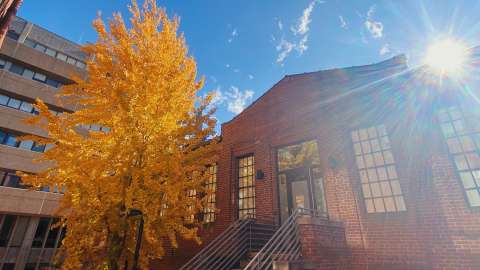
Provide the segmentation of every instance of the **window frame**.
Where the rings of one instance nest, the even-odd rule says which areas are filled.
[[[407,195],[401,181],[402,178],[399,169],[399,162],[396,157],[399,154],[395,154],[396,151],[392,142],[391,135],[389,132],[389,126],[384,122],[375,121],[375,122],[362,123],[361,125],[352,126],[347,130],[348,132],[347,137],[349,141],[352,161],[351,162],[354,174],[358,180],[355,184],[357,185],[356,192],[362,205],[363,212],[369,217],[370,216],[401,215],[409,211],[407,203]],[[377,135],[374,139],[379,140],[379,144],[380,150],[376,152],[382,152],[382,158],[385,160],[382,166],[375,165],[372,167],[367,167],[365,163],[363,168],[359,168],[357,161],[357,156],[361,156],[363,160],[363,149],[361,154],[357,155],[355,148],[356,143],[361,143],[364,141],[370,141],[369,134],[366,140],[361,140],[360,136],[357,141],[354,141],[352,135],[355,130],[359,136],[359,131],[363,129],[367,129],[374,127]],[[380,192],[382,196],[378,197],[374,197],[372,193],[368,198],[365,195],[363,188],[363,184],[368,184],[371,194],[372,192],[370,185],[371,181],[364,183],[362,181],[361,171],[364,170],[368,175],[367,168],[374,169],[377,175],[376,169],[381,167],[385,168],[387,176],[387,180],[375,181],[372,183],[379,183]],[[384,210],[383,212],[377,212],[373,200],[374,198],[378,198],[382,199]],[[395,211],[387,211],[384,198],[389,198],[393,198],[395,209]],[[389,183],[391,195],[387,196],[383,196],[383,191],[380,182],[387,182]],[[393,163],[387,164],[383,155],[383,151],[390,150],[393,159]],[[387,168],[390,166],[394,166],[396,174],[396,179],[389,179]],[[388,137],[389,149],[383,149],[381,145],[380,138],[385,136]],[[400,194],[394,194],[391,182],[397,181],[400,189]],[[398,196],[403,199],[403,205],[405,209],[398,210],[397,203],[395,199]],[[366,199],[372,199],[374,210],[373,212],[368,212]],[[378,135],[378,127],[383,125],[385,129],[385,135]],[[375,158],[371,161],[375,164]],[[374,151],[368,153],[373,155]]]
[[[472,153],[476,153],[480,158],[480,145],[476,147],[479,149],[471,151],[464,151],[463,146],[460,140],[460,137],[468,136],[472,141],[474,145],[476,144],[472,135],[477,134],[480,136],[480,127],[478,132],[469,131],[469,127],[465,123],[464,109],[462,103],[457,100],[455,102],[439,108],[434,111],[435,120],[437,124],[438,131],[442,140],[442,144],[444,145],[446,153],[448,156],[449,161],[452,165],[456,176],[458,185],[462,191],[462,194],[464,198],[464,201],[468,209],[479,211],[480,209],[480,205],[476,206],[471,204],[467,193],[467,188],[465,188],[461,175],[461,172],[469,172],[473,176],[473,171],[480,170],[480,169],[471,169],[469,162],[466,158],[465,161],[468,165],[468,169],[464,170],[460,170],[457,166],[455,159],[455,155],[462,155],[465,157],[466,154]],[[447,122],[441,122],[439,114],[441,110],[447,110],[453,107],[459,110],[461,114],[460,118],[453,120],[449,117],[450,120]],[[461,151],[457,153],[452,153],[448,144],[447,139],[451,139],[453,138],[458,139]],[[450,123],[454,130],[454,135],[447,138],[442,127],[442,123]],[[454,125],[453,122],[458,120],[462,120],[465,126],[464,127],[467,131],[463,134],[458,134]],[[479,187],[472,190],[477,189],[477,192],[480,193],[480,185],[476,185]],[[473,178],[474,183],[477,181]]]
[[[206,198],[205,205],[202,210],[203,218],[202,218],[204,223],[212,223],[216,221],[216,194],[217,190],[218,172],[218,163],[213,163],[215,164],[207,166],[208,179],[205,183],[205,190],[212,192],[209,194],[205,194]],[[211,171],[213,167],[213,173]],[[213,208],[211,207],[213,204]]]
[[[256,218],[256,186],[255,163],[255,153],[249,153],[235,158],[236,164],[235,169],[236,167],[235,182],[236,180],[237,194],[236,202],[237,210],[237,218],[240,219],[252,218]],[[246,208],[244,207],[240,208],[240,191],[249,189],[250,187],[252,190],[254,195],[249,197],[247,196],[241,198],[245,201],[245,199],[252,199],[253,207]],[[248,175],[240,177],[240,169],[246,167],[250,166],[247,159],[247,166],[240,167],[240,160],[250,157],[254,158],[251,165],[252,167],[252,175]],[[252,176],[252,185],[240,186],[240,182],[241,178],[244,178]],[[245,211],[246,213],[243,217],[241,214],[241,211]],[[252,216],[248,217],[249,213]],[[252,214],[250,211],[251,209],[253,212]]]

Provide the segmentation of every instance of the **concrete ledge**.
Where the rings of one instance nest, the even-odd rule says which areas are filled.
[[[58,193],[45,192],[14,188],[0,186],[0,213],[8,213],[21,214],[34,215],[53,216],[60,206],[59,201],[63,195]]]

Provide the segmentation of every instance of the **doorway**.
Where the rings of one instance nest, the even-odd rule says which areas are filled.
[[[326,215],[327,210],[324,190],[322,173],[320,169],[319,154],[316,141],[308,141],[301,143],[282,147],[277,150],[277,158],[279,198],[280,218],[282,224],[296,209],[301,208],[312,210],[321,215]]]

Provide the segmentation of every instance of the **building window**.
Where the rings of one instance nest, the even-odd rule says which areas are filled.
[[[388,134],[384,125],[379,125],[367,128],[355,130],[351,133],[357,166],[360,175],[362,190],[367,212],[372,213],[397,212],[406,210],[404,199],[398,178],[397,172]]]
[[[204,209],[203,210],[203,218],[205,223],[215,222],[216,195],[217,170],[217,164],[210,166],[207,169],[207,176],[208,178],[205,184],[205,189],[207,193],[207,195]]]
[[[1,59],[0,60],[0,69],[7,69],[11,72],[29,79],[37,81],[43,83],[47,84],[55,88],[59,88],[62,84],[56,80],[52,79],[41,73],[36,72],[17,64]]]
[[[29,101],[22,100],[15,98],[2,94],[0,94],[0,105],[23,111],[28,113],[37,114],[38,114],[38,111],[33,107],[32,103],[28,102]],[[60,112],[53,110],[49,110],[55,115],[59,115],[61,113]]]
[[[255,189],[254,166],[254,157],[255,156],[251,155],[246,157],[240,158],[238,160],[238,183],[239,187],[238,194],[238,215],[240,219],[245,218],[255,218],[256,211],[255,206]]]
[[[0,219],[0,247],[7,247],[8,244],[13,231],[14,226],[16,221],[16,216],[12,215],[5,215],[4,214],[3,219],[4,220]]]
[[[450,107],[450,108],[438,111],[438,116],[444,137],[448,146],[449,152],[452,156],[457,170],[459,174],[469,205],[473,207],[480,206],[480,158],[479,154],[480,146],[480,121],[478,113],[469,112],[458,107]]]
[[[195,205],[197,198],[197,193],[196,189],[191,189],[187,190],[187,195],[188,199],[187,206],[187,212],[189,213],[185,220],[186,223],[189,224],[193,223],[195,220]]]
[[[47,149],[50,149],[51,147],[48,148],[44,145],[39,145],[33,142],[26,140],[28,141],[20,141],[16,139],[17,135],[0,130],[0,144],[6,145],[12,147],[20,148],[32,151],[39,152],[43,152]]]
[[[60,60],[68,63],[69,64],[74,65],[82,69],[86,67],[85,63],[72,57],[68,56],[53,49],[47,47],[35,41],[30,39],[26,39],[24,42],[24,46],[25,45],[36,50],[48,55],[52,57],[55,57]]]
[[[42,248],[44,244],[45,240],[45,237],[50,225],[51,218],[46,217],[42,217],[41,219],[40,217],[39,223],[38,223],[34,238],[32,242],[32,247],[35,248]]]
[[[0,186],[13,187],[17,188],[20,187],[21,187],[20,182],[20,177],[15,174],[15,172],[9,172],[2,170],[0,170]]]

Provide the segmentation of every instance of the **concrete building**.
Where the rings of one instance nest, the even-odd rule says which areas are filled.
[[[410,70],[405,57],[399,56],[377,64],[286,76],[232,120],[221,125],[222,138],[216,176],[216,217],[201,230],[204,241],[202,247],[183,240],[178,250],[172,248],[165,260],[152,264],[152,269],[440,269],[480,269],[480,131],[478,97],[478,53],[472,75],[461,83],[434,75],[425,67]]]
[[[32,163],[33,159],[48,146],[36,145],[29,141],[17,141],[16,136],[27,134],[46,136],[45,131],[22,123],[22,120],[36,113],[32,104],[37,97],[41,99],[55,112],[71,111],[76,108],[62,106],[55,95],[61,85],[72,83],[69,77],[74,73],[85,76],[85,55],[80,50],[78,45],[44,29],[15,16],[11,23],[0,52],[0,269],[5,270],[41,269],[49,265],[61,238],[66,231],[51,227],[61,194],[53,192],[33,191],[24,189],[19,178],[13,174],[17,171],[34,173],[42,169],[41,165]]]

